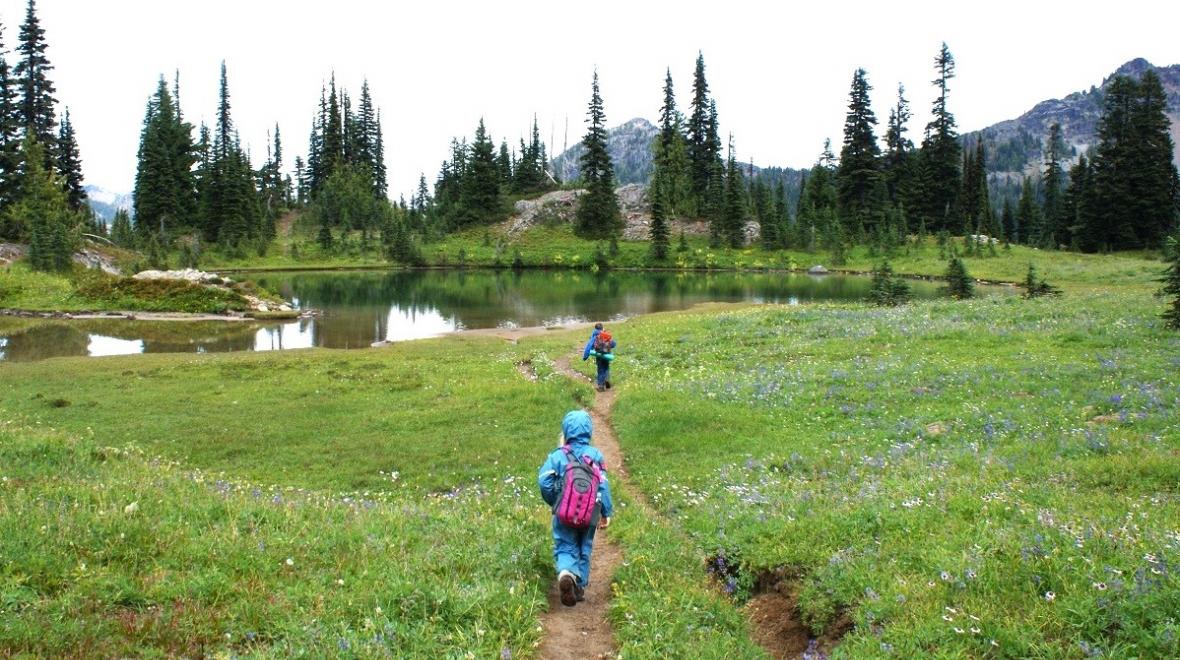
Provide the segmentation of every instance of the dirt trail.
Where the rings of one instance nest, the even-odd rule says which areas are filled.
[[[542,617],[544,635],[540,649],[540,657],[546,660],[616,658],[616,648],[611,627],[607,617],[614,573],[622,560],[621,549],[606,532],[599,531],[596,536],[592,560],[592,581],[586,593],[586,599],[571,609],[561,605],[555,583],[551,588],[549,595],[549,612]],[[609,419],[615,399],[614,389],[597,394],[593,407],[588,410],[593,422],[593,444],[603,453],[613,489],[625,486],[631,496],[635,496],[637,491],[629,486],[622,455],[614,430]],[[585,376],[572,368],[568,357],[556,361],[555,370],[569,378],[586,380]]]
[[[812,639],[799,614],[797,594],[787,588],[791,583],[784,581],[767,587],[743,608],[752,626],[753,638],[770,656],[777,659],[798,658],[812,650],[825,654],[830,652],[851,626],[844,620],[831,633],[817,640]],[[550,593],[550,611],[544,618],[545,635],[541,655],[544,659],[612,657],[611,632],[605,618],[608,594],[604,593],[590,608],[580,609],[591,602],[589,594],[586,603],[579,604],[575,626],[570,626],[569,612],[559,604],[555,587]],[[609,389],[597,393],[590,414],[594,427],[593,444],[603,452],[614,485],[621,485],[626,489],[636,510],[631,514],[653,518],[659,515],[642,492],[631,484],[621,448],[610,418],[618,390]],[[622,558],[618,546],[599,535],[594,552],[595,589],[609,590],[609,578]],[[555,360],[554,369],[569,378],[593,383],[592,379],[572,367],[569,356]],[[581,636],[571,636],[571,631],[582,631],[584,625],[589,626]],[[598,640],[591,646],[586,640]]]

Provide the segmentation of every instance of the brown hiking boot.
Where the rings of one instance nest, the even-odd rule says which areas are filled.
[[[575,596],[577,602],[583,602],[585,599],[585,588],[579,584],[575,584],[574,592]]]
[[[570,571],[563,571],[559,574],[558,581],[561,603],[568,607],[574,606],[578,600],[575,592],[577,585],[575,576]]]

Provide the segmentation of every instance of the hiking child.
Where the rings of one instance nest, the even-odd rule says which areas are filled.
[[[597,391],[601,392],[611,387],[610,378],[610,368],[613,357],[613,350],[617,344],[613,339],[610,333],[604,329],[602,323],[597,323],[584,349],[583,362],[593,354],[595,358],[597,369],[596,385]]]
[[[552,530],[554,539],[554,556],[562,605],[571,606],[584,599],[584,592],[589,582],[592,550],[596,528],[608,528],[613,508],[603,455],[597,448],[590,446],[593,422],[585,411],[570,411],[562,420],[562,445],[550,453],[538,472],[538,482],[543,500],[553,508]]]

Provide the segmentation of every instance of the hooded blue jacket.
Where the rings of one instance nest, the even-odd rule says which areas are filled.
[[[602,479],[599,486],[597,499],[601,506],[601,516],[608,518],[613,515],[613,507],[603,454],[598,449],[590,445],[592,430],[591,418],[585,411],[572,411],[566,414],[562,422],[562,431],[564,440],[577,458],[586,456],[599,466],[602,473]],[[538,472],[538,482],[543,500],[551,506],[555,504],[562,485],[562,477],[567,460],[564,450],[560,447],[550,453]]]
[[[598,334],[603,331],[596,328],[593,331],[584,349],[583,356],[583,361],[587,360],[593,347]],[[612,339],[611,344],[612,349],[617,346],[617,342]]]

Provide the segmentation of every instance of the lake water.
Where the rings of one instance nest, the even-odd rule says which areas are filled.
[[[553,325],[581,321],[608,321],[651,312],[684,309],[703,302],[745,302],[797,304],[815,301],[847,301],[865,299],[870,285],[868,277],[771,273],[685,273],[619,272],[599,275],[585,272],[509,271],[352,271],[251,273],[249,278],[295,302],[299,308],[322,310],[320,317],[283,322],[143,322],[119,320],[50,320],[0,325],[0,360],[24,361],[63,356],[95,356],[173,352],[187,353],[282,350],[312,347],[363,348],[379,341],[397,341],[429,337],[458,330]],[[939,297],[938,283],[915,281],[910,283],[917,298]]]

